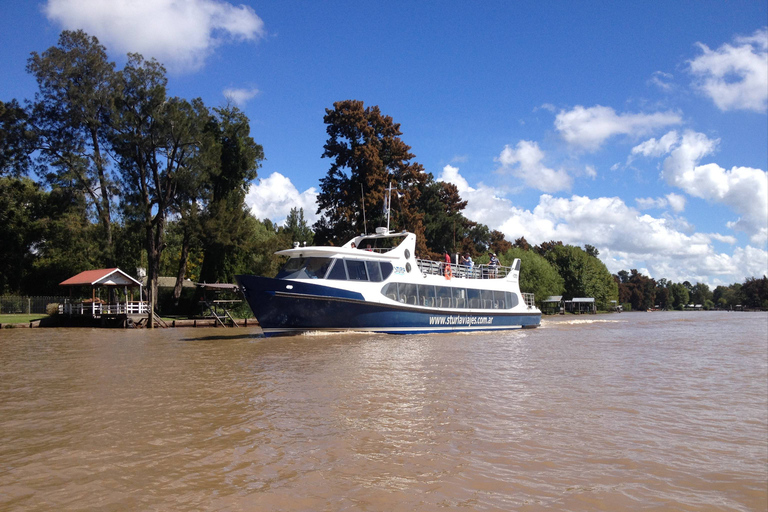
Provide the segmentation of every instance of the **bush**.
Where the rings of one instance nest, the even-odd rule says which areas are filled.
[[[47,315],[52,316],[57,315],[59,312],[59,304],[57,303],[48,303],[45,308],[46,312]]]

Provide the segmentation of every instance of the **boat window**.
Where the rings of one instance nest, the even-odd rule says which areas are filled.
[[[391,274],[393,270],[393,266],[391,263],[387,262],[380,262],[380,266],[382,278],[382,280],[386,280]]]
[[[481,307],[484,309],[493,309],[493,290],[481,290]]]
[[[380,253],[388,252],[390,250],[400,245],[406,238],[402,236],[398,236],[396,237],[386,237],[382,238],[376,237],[364,238],[359,241],[357,247],[362,250],[371,250]],[[371,248],[367,249],[370,244]]]
[[[466,289],[462,288],[452,288],[452,304],[454,308],[467,308],[467,296]]]
[[[513,308],[518,305],[517,295],[510,292],[505,292],[506,302],[506,308],[509,309]]]
[[[323,279],[332,261],[330,258],[312,257],[306,258],[290,258],[283,267],[276,277],[279,279],[283,278],[300,279]]]
[[[482,306],[481,295],[480,290],[474,289],[467,289],[468,303],[468,308],[481,308]]]
[[[366,281],[368,280],[366,269],[365,261],[355,260],[346,260],[347,271],[349,280],[353,280]]]
[[[435,287],[431,285],[418,285],[419,304],[423,306],[430,307],[435,307]]]
[[[343,259],[338,259],[334,260],[334,264],[327,276],[327,279],[340,280],[347,280],[347,276],[345,267]]]
[[[377,282],[383,281],[382,280],[381,272],[379,266],[379,262],[373,261],[366,261],[366,267],[370,281]]]
[[[436,296],[436,307],[444,308],[448,308],[452,307],[451,302],[451,288],[442,286],[435,286]]]
[[[399,297],[398,295],[399,302],[411,305],[418,305],[417,287],[418,288],[416,284],[404,283],[400,283],[398,287]]]
[[[392,300],[397,301],[398,294],[397,289],[397,283],[389,283],[382,288],[381,293],[388,298]]]

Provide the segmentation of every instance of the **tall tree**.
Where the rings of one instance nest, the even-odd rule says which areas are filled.
[[[167,98],[165,69],[154,60],[147,61],[137,54],[129,54],[128,62],[119,75],[122,94],[116,101],[113,144],[119,160],[120,171],[127,192],[126,200],[140,209],[145,235],[149,302],[152,311],[157,303],[157,285],[167,217],[173,206],[175,198],[183,184],[196,181],[188,175],[203,172],[205,164],[200,157],[208,152],[211,142],[203,130],[211,116],[201,100],[186,101],[178,98]],[[150,314],[150,327],[154,323]]]
[[[215,143],[214,150],[205,175],[204,192],[203,232],[202,236],[204,253],[200,279],[206,282],[233,282],[235,274],[246,270],[238,266],[237,261],[241,261],[241,253],[251,236],[249,225],[244,219],[249,215],[245,203],[248,186],[257,176],[257,171],[264,159],[263,149],[250,135],[250,127],[248,117],[234,106],[213,109],[213,115],[206,127],[206,132],[212,136]]]
[[[78,188],[86,194],[95,210],[103,231],[105,250],[104,259],[107,264],[114,264],[112,225],[112,205],[115,189],[110,170],[110,161],[106,147],[110,134],[110,118],[117,89],[115,79],[114,63],[108,61],[105,48],[96,39],[80,31],[62,31],[57,46],[51,47],[40,55],[33,51],[26,69],[36,77],[39,88],[32,105],[30,121],[36,133],[41,164],[56,171],[47,174],[48,181],[54,186]]]
[[[369,221],[373,226],[386,225],[382,211],[387,187],[391,181],[396,190],[390,206],[391,226],[397,229],[407,229],[416,233],[420,244],[417,248],[418,253],[425,254],[423,216],[416,208],[420,193],[420,187],[430,179],[419,164],[410,162],[415,156],[409,152],[411,148],[400,139],[400,125],[394,122],[391,117],[383,115],[377,106],[365,108],[362,101],[347,100],[334,103],[334,109],[326,109],[324,120],[329,137],[324,147],[323,157],[333,160],[326,176],[321,179],[321,191],[318,196],[318,212],[321,216],[314,226],[316,243],[337,245],[364,231],[363,212],[363,196]]]
[[[291,242],[297,242],[312,245],[314,234],[305,220],[303,208],[298,208],[294,207],[290,211],[285,221],[284,232],[291,238]]]
[[[462,200],[455,185],[449,183],[429,181],[423,184],[418,202],[417,207],[423,214],[424,233],[427,249],[427,253],[420,256],[430,258],[442,257],[445,252],[455,252],[461,249],[461,243],[469,226],[469,222],[461,213],[468,203]]]

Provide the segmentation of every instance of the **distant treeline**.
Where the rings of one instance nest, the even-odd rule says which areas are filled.
[[[522,238],[510,243],[503,234],[464,217],[465,204],[454,185],[438,181],[420,165],[401,138],[400,126],[379,110],[354,99],[336,102],[323,117],[328,137],[321,156],[330,162],[328,173],[321,179],[316,224],[308,226],[302,209],[293,208],[283,226],[254,218],[245,203],[245,195],[265,157],[263,148],[251,138],[249,118],[233,105],[210,108],[200,101],[167,96],[167,79],[162,64],[130,53],[124,68],[118,70],[96,38],[79,31],[63,31],[56,46],[29,58],[27,68],[37,81],[38,91],[32,100],[0,102],[0,294],[46,295],[59,292],[58,283],[83,270],[118,266],[134,275],[136,268],[146,268],[154,301],[158,276],[176,276],[175,297],[179,297],[182,281],[232,282],[237,273],[275,274],[283,260],[272,253],[296,243],[339,245],[356,235],[385,224],[389,213],[391,228],[418,234],[417,257],[442,259],[445,253],[469,253],[477,263],[487,262],[491,250],[507,265],[515,258],[523,259],[522,290],[535,293],[539,301],[550,295],[595,298],[599,308],[608,308],[614,301],[675,307],[694,299],[707,285],[687,286],[684,294],[673,285],[652,281],[654,294],[642,275],[611,276],[593,246],[577,247],[551,241],[532,247]],[[701,304],[731,304],[732,294],[703,294]],[[752,301],[754,284],[748,280],[737,292]],[[391,201],[384,201],[391,184]]]
[[[681,310],[690,305],[700,306],[704,309],[757,309],[768,310],[768,277],[764,276],[760,279],[749,277],[742,283],[737,283],[726,286],[718,286],[712,291],[706,283],[691,284],[688,280],[677,284],[662,278],[657,281],[632,269],[630,273],[623,269],[614,277],[618,284],[620,301],[624,304],[629,304],[633,310],[645,310],[653,308]]]

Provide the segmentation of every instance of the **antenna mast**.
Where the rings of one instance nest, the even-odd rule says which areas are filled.
[[[361,185],[361,196],[363,212],[364,222],[364,234],[367,235],[367,226],[365,213],[364,194],[364,190],[362,182]]]
[[[391,193],[392,189],[391,184],[391,180],[389,183],[388,196],[386,200],[387,210],[386,208],[387,218],[387,233],[389,233],[390,229],[390,222],[391,200]]]

